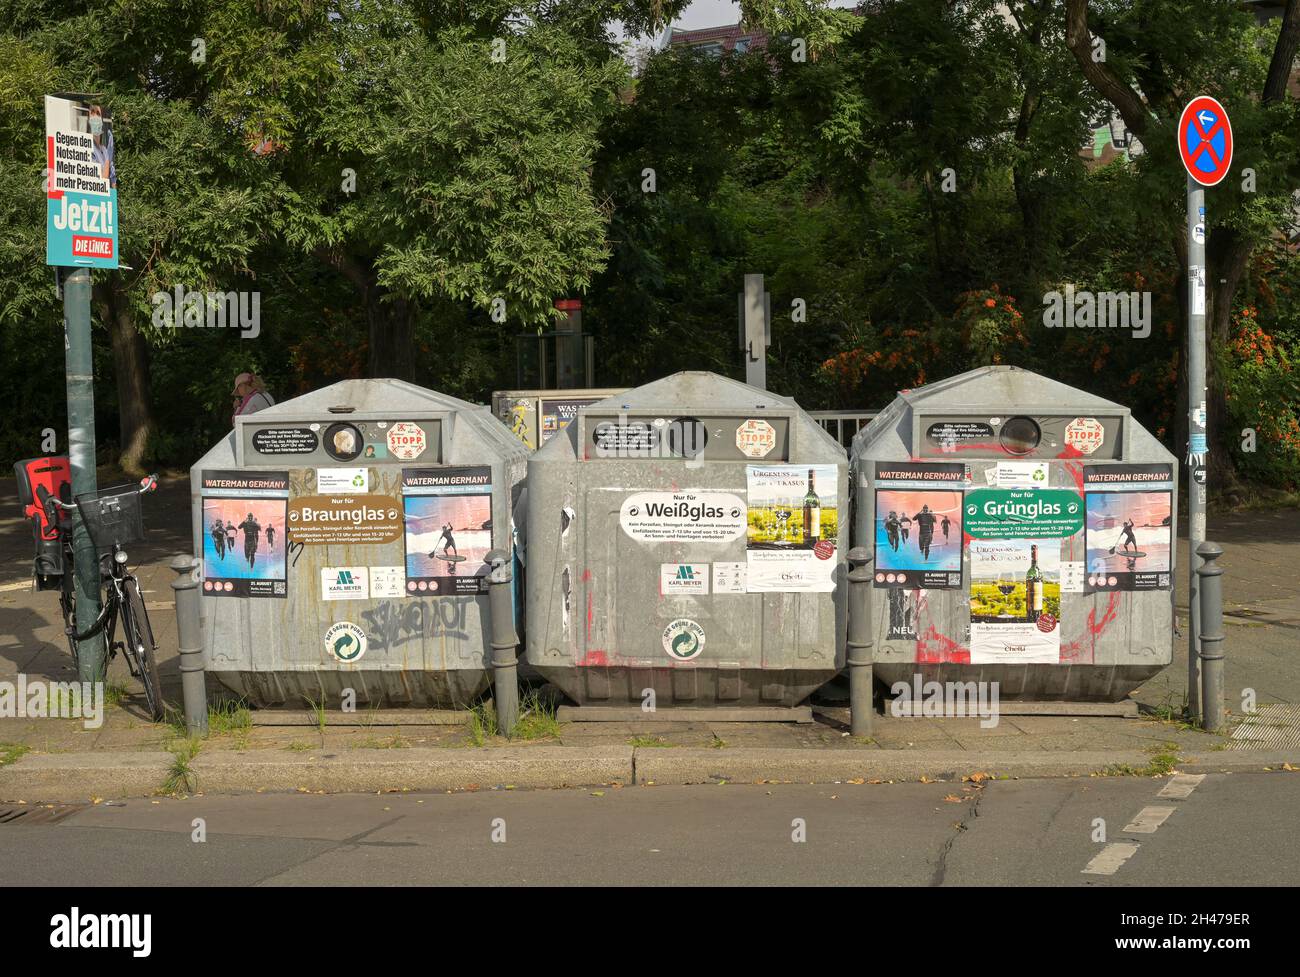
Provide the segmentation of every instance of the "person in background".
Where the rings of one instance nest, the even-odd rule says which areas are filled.
[[[232,393],[233,401],[232,428],[235,418],[241,415],[254,413],[273,405],[276,401],[266,389],[260,377],[248,372],[239,374],[235,379],[234,388]]]

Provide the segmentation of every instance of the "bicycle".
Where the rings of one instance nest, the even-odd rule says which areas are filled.
[[[106,663],[122,652],[132,676],[142,683],[149,715],[155,721],[162,721],[166,712],[157,665],[157,646],[137,578],[127,569],[128,554],[123,546],[143,539],[140,496],[156,489],[157,475],[149,475],[136,486],[127,485],[79,495],[71,502],[52,493],[45,485],[37,486],[33,494],[38,503],[61,546],[62,563],[57,574],[47,572],[46,579],[57,577],[66,635],[75,665],[79,668],[79,643],[102,635]],[[105,599],[96,620],[82,632],[76,629],[75,565],[69,514],[78,511],[97,555]],[[123,640],[117,640],[117,626],[120,618]]]

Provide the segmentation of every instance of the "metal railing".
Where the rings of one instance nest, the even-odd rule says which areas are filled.
[[[856,433],[878,415],[879,411],[844,411],[827,410],[807,412],[843,446],[848,447]]]

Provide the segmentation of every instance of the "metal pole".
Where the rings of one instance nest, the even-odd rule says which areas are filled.
[[[192,555],[178,555],[171,560],[170,567],[178,575],[171,583],[174,593],[178,635],[178,645],[183,696],[183,703],[187,732],[190,737],[206,737],[208,733],[208,711],[206,695],[206,682],[200,614],[201,600],[198,581],[194,574],[199,562]]]
[[[848,622],[847,659],[850,687],[850,729],[853,736],[871,736],[873,716],[873,675],[871,593],[871,552],[864,547],[853,547],[847,555],[852,568],[848,575]]]
[[[91,277],[89,268],[70,268],[63,272],[62,288],[64,305],[66,390],[69,456],[73,495],[92,493],[97,490],[93,368],[90,313]],[[97,555],[79,513],[75,513],[73,521],[74,589],[76,600],[75,624],[79,631],[84,631],[94,623],[100,611],[100,574]],[[78,645],[79,678],[81,682],[104,682],[106,675],[106,655],[103,635],[96,635]]]
[[[1189,574],[1189,631],[1187,696],[1189,721],[1196,722],[1200,716],[1200,684],[1199,667],[1201,630],[1198,571],[1201,564],[1198,548],[1206,539],[1206,507],[1208,475],[1206,465],[1208,442],[1206,403],[1206,289],[1204,189],[1188,175],[1187,182],[1188,295],[1188,388],[1189,434],[1188,452]]]
[[[1197,552],[1203,561],[1197,572],[1200,577],[1201,605],[1200,623],[1202,628],[1200,635],[1203,689],[1202,701],[1203,711],[1202,727],[1208,731],[1217,731],[1224,726],[1224,681],[1223,676],[1224,660],[1222,614],[1222,580],[1223,568],[1216,562],[1224,551],[1215,543],[1206,541],[1200,545]]]
[[[742,345],[746,370],[746,383],[766,390],[766,360],[768,333],[766,294],[764,290],[764,276],[760,274],[745,274],[744,279],[744,289],[741,296],[741,311]]]
[[[510,736],[518,720],[519,696],[517,673],[517,649],[518,639],[514,629],[514,619],[512,595],[512,575],[509,555],[500,549],[487,553],[487,561],[492,568],[488,577],[491,621],[491,637],[494,696],[498,721],[498,728],[503,735]]]

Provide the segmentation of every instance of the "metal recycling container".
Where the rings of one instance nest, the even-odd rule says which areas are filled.
[[[570,424],[578,408],[620,393],[625,388],[591,389],[568,389],[496,391],[492,394],[492,410],[499,420],[506,425],[515,436],[532,451]]]
[[[234,430],[190,469],[195,550],[202,555],[202,617],[207,670],[232,690],[257,706],[328,704],[449,707],[465,706],[487,688],[491,657],[486,554],[493,548],[513,551],[515,508],[521,504],[527,450],[491,414],[489,409],[392,379],[347,380],[236,419]]]
[[[1118,701],[1171,663],[1178,470],[1176,459],[1120,405],[1015,367],[993,365],[904,392],[855,438],[851,449],[855,497],[854,543],[873,551],[874,676],[886,683],[996,681],[1002,699]]]
[[[527,662],[581,706],[645,703],[652,688],[656,707],[796,706],[844,665],[846,613],[843,531],[848,515],[847,457],[841,446],[792,400],[709,372],[682,372],[581,408],[573,423],[529,457]]]

